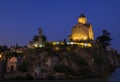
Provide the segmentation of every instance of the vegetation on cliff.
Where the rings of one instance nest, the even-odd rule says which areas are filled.
[[[95,41],[92,48],[82,48],[76,45],[71,46],[69,45],[59,45],[59,49],[55,48],[57,47],[50,46],[50,45],[44,48],[28,49],[27,50],[23,52],[23,65],[25,64],[28,65],[24,67],[22,66],[18,68],[22,69],[26,67],[27,71],[26,69],[25,71],[30,73],[34,78],[36,78],[35,74],[35,70],[38,66],[39,68],[39,74],[37,78],[38,79],[72,79],[89,78],[96,78],[107,77],[112,73],[113,69],[117,66],[119,66],[119,57],[118,53],[114,50],[109,51],[104,49],[100,42]],[[19,70],[22,72],[24,71]]]

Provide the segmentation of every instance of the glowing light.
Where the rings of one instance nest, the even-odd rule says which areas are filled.
[[[53,45],[56,45],[56,42],[52,42]]]
[[[85,43],[81,43],[79,44],[83,46],[84,44]]]
[[[38,44],[34,44],[34,47],[38,47]]]
[[[70,42],[70,44],[74,44],[74,42]]]
[[[92,47],[92,44],[90,43],[87,44],[89,45],[87,46]]]
[[[42,44],[39,44],[39,47],[43,47]]]
[[[2,54],[0,54],[0,60],[2,58]]]
[[[84,46],[88,46],[88,44],[86,43],[84,43]]]
[[[59,42],[56,42],[56,44],[59,44]]]
[[[56,50],[59,50],[59,47],[55,47]]]
[[[67,42],[68,46],[70,43],[71,42]]]
[[[59,43],[62,45],[64,45],[64,42]]]

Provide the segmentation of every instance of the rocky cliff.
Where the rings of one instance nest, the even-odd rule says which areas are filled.
[[[22,63],[22,64],[18,66],[18,72],[19,72],[18,76],[15,77],[18,78],[37,79],[72,79],[91,78],[95,78],[108,77],[113,72],[116,67],[120,65],[120,57],[116,50],[112,49],[111,50],[105,49],[98,43],[94,43],[93,47],[89,48],[85,48],[79,47],[75,45],[69,46],[71,45],[66,45],[54,47],[52,46],[43,48],[27,49],[23,52]]]
[[[75,45],[76,46],[63,46],[59,47],[59,49],[55,47],[44,48],[28,49],[27,50],[23,52],[23,64],[25,67],[20,66],[19,70],[26,73],[30,75],[35,79],[74,79],[87,78],[91,78],[108,77],[117,66],[119,66],[120,63],[119,58],[120,57],[116,50],[112,50],[114,49],[108,50],[103,49],[101,45],[99,43],[95,43],[92,48],[82,48]]]

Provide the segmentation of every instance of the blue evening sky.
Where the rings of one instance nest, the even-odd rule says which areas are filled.
[[[112,45],[112,47],[120,51],[120,47],[119,43],[120,39],[120,0],[0,0],[0,45],[6,45],[11,46],[9,45],[14,45],[17,43],[20,45],[27,45],[34,35],[38,34],[38,30],[37,29],[38,27],[42,27],[43,29],[43,35],[44,33],[47,37],[48,41],[61,41],[64,39],[68,39],[68,36],[71,32],[72,27],[77,23],[77,20],[81,13],[83,12],[87,18],[88,19],[88,23],[92,23],[95,39],[102,34],[102,29],[106,29],[107,31],[111,33],[111,37],[113,38]]]

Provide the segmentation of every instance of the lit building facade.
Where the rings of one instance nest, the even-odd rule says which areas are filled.
[[[69,41],[73,41],[74,42],[79,41],[83,41],[94,40],[94,36],[92,28],[92,25],[87,23],[87,19],[84,14],[81,14],[79,18],[78,19],[78,23],[74,26],[73,26],[72,30],[71,35],[68,36]]]
[[[44,47],[43,41],[42,38],[43,34],[41,33],[43,32],[42,29],[43,28],[38,28],[38,41],[30,41],[30,42],[28,46],[29,48],[33,48]]]

